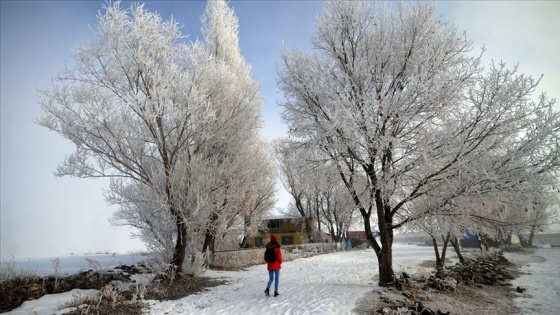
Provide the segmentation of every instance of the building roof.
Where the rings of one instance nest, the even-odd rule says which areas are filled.
[[[262,218],[263,221],[272,220],[278,220],[299,219],[303,219],[303,217],[299,216],[291,215],[287,214],[283,214],[281,215],[277,215],[267,216]]]

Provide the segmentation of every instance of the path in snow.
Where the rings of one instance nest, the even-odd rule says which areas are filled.
[[[159,302],[150,301],[150,314],[278,314],[351,314],[357,299],[371,291],[378,285],[374,277],[377,273],[377,260],[373,251],[369,249],[326,254],[282,263],[280,278],[279,297],[264,297],[264,291],[268,275],[265,265],[253,266],[244,271],[207,271],[204,276],[225,278],[229,284],[213,288],[206,292],[188,296],[180,300]],[[407,269],[416,269],[419,263],[428,259],[433,259],[432,248],[394,244],[394,272]]]

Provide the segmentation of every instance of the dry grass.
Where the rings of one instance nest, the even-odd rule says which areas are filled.
[[[0,262],[0,283],[6,281],[12,280],[18,278],[37,278],[36,273],[33,269],[29,262],[26,269],[22,271],[18,272],[16,270],[14,257],[10,258],[3,258]]]

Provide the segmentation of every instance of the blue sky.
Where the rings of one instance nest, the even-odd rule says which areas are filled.
[[[106,180],[96,179],[57,178],[52,174],[60,161],[74,149],[71,142],[32,122],[42,114],[35,89],[47,85],[52,77],[63,68],[71,53],[73,47],[81,43],[87,44],[92,35],[87,26],[96,27],[96,15],[105,1],[0,1],[1,134],[0,147],[1,204],[0,213],[0,256],[33,257],[98,252],[121,252],[143,249],[143,244],[129,238],[130,230],[125,227],[111,227],[107,220],[115,209],[106,205],[103,199],[103,189],[108,187]],[[477,48],[486,43],[486,64],[492,58],[514,64],[519,62],[521,72],[537,76],[545,74],[540,89],[555,97],[559,97],[560,63],[557,55],[560,50],[560,23],[556,16],[560,10],[560,2],[550,1],[472,2],[444,1],[435,2],[438,12],[466,32]],[[322,9],[323,1],[230,1],[239,19],[241,52],[252,67],[253,78],[261,83],[261,92],[265,100],[264,117],[265,123],[264,134],[273,139],[285,133],[276,103],[282,96],[277,87],[275,69],[281,44],[291,48],[297,47],[310,50],[310,39],[313,34],[315,19]],[[205,1],[147,1],[145,9],[159,12],[166,21],[172,16],[183,26],[182,32],[193,40],[200,36],[200,17],[206,5]],[[281,193],[278,207],[285,207],[288,201],[286,193]],[[122,6],[127,8],[131,2],[125,1]]]

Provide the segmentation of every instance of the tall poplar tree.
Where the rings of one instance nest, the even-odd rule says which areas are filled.
[[[98,27],[90,46],[77,48],[71,66],[55,76],[52,86],[41,91],[44,114],[38,123],[74,142],[77,149],[58,166],[56,176],[97,177],[110,177],[111,183],[108,200],[121,206],[115,221],[138,227],[153,247],[166,252],[170,263],[182,273],[188,249],[197,250],[196,238],[221,220],[219,208],[226,202],[234,210],[248,203],[251,184],[265,183],[266,174],[251,172],[251,166],[263,165],[251,144],[257,136],[262,106],[258,85],[250,80],[248,68],[238,54],[226,55],[237,50],[237,21],[231,11],[223,8],[223,1],[210,1],[209,8],[221,6],[226,15],[213,15],[213,22],[221,27],[206,28],[210,43],[187,43],[175,20],[164,21],[158,14],[145,11],[143,5],[133,4],[129,10],[122,9],[119,2],[107,5],[104,13],[98,16]],[[220,220],[212,221],[217,215]]]

